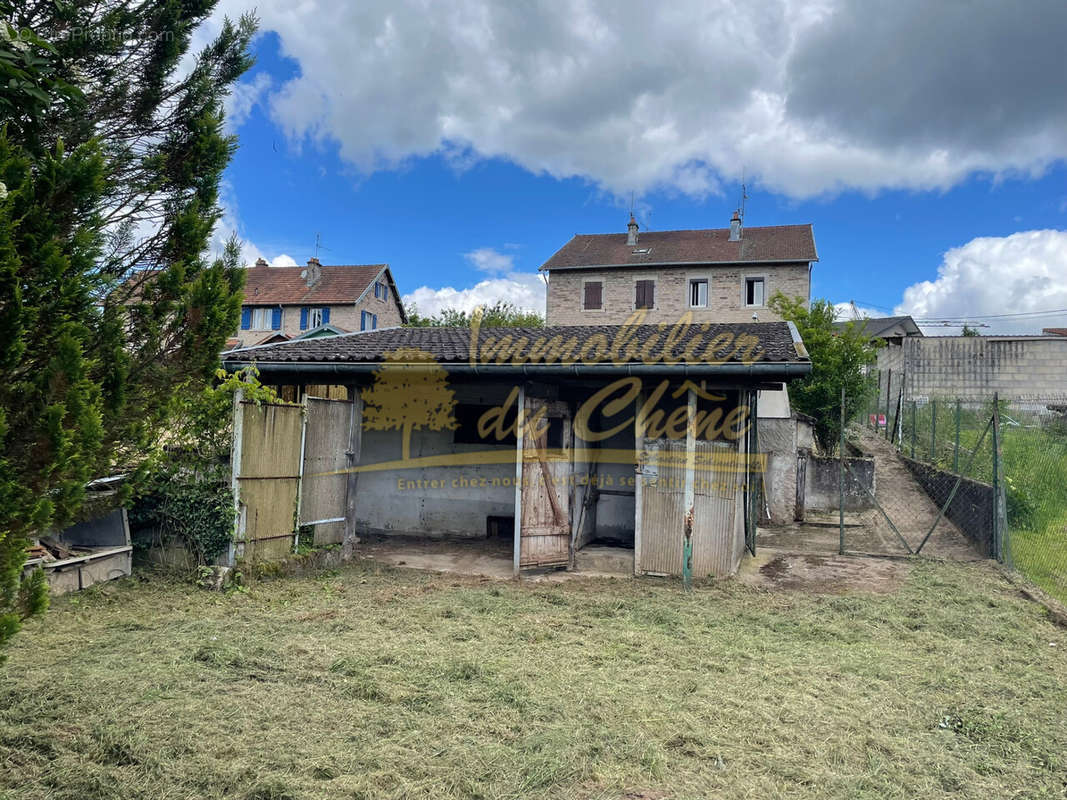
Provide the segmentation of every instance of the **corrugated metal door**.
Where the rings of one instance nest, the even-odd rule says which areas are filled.
[[[641,571],[646,574],[659,575],[681,575],[683,563],[682,543],[684,524],[684,506],[685,440],[645,439],[638,466],[638,480],[642,481],[641,526],[641,535],[639,559]]]
[[[346,450],[348,446],[352,403],[342,400],[325,399],[307,396],[305,400],[306,407],[299,521],[300,526],[314,526],[314,545],[340,543],[343,538],[348,476],[345,470],[347,465]]]
[[[242,401],[236,405],[241,419],[235,422],[235,436],[240,437],[233,465],[239,513],[235,553],[251,560],[269,560],[283,557],[292,551],[294,530],[293,522],[297,504],[303,422],[302,408],[294,405],[260,404]]]
[[[523,440],[523,452],[519,567],[523,568],[567,565],[570,561],[571,532],[570,517],[571,419],[566,404],[528,397],[525,404],[526,418],[540,435],[533,436],[527,427]]]
[[[680,576],[683,571],[683,545],[686,511],[684,507],[686,444],[684,440],[646,439],[639,462],[638,479],[642,481],[640,567],[642,574]],[[692,573],[694,577],[731,575],[735,566],[737,483],[745,477],[736,473],[736,446],[725,442],[698,441],[694,443],[696,464],[693,477]]]

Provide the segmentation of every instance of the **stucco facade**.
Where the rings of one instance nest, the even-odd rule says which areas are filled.
[[[807,301],[810,296],[810,270],[808,262],[785,264],[709,265],[686,265],[657,267],[589,269],[552,269],[549,275],[547,294],[547,325],[566,325],[622,324],[635,310],[636,281],[655,280],[654,307],[648,310],[646,321],[650,323],[674,323],[684,312],[692,312],[695,322],[748,322],[757,313],[760,322],[781,320],[766,307],[766,302],[777,290],[790,297],[800,297]],[[602,302],[599,310],[584,309],[585,285],[590,281],[602,281]],[[690,306],[690,280],[708,280],[708,301],[706,307]],[[746,282],[748,278],[763,278],[763,305],[746,304]]]

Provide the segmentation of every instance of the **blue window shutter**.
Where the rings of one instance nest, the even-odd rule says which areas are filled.
[[[303,306],[300,310],[300,330],[306,330],[308,321],[308,308]]]
[[[376,330],[377,328],[378,319],[376,314],[372,314],[372,330]]]
[[[246,306],[242,308],[241,319],[241,330],[249,330],[251,326],[252,309]]]
[[[367,316],[367,311],[361,311],[360,328],[361,331],[366,330]]]
[[[281,326],[282,310],[279,306],[272,309],[272,330],[280,330]]]
[[[328,324],[330,320],[330,310],[327,306],[322,309],[322,313],[321,317],[323,325]]]

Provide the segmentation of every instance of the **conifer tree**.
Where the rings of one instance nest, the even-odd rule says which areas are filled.
[[[237,144],[223,129],[223,102],[232,85],[251,64],[248,47],[256,26],[252,16],[224,24],[216,39],[197,55],[189,54],[192,34],[212,12],[215,0],[75,3],[0,1],[0,313],[0,645],[15,631],[20,618],[43,607],[40,577],[19,586],[28,536],[70,522],[80,509],[87,480],[114,470],[138,470],[177,403],[210,380],[227,336],[237,327],[243,277],[234,243],[219,258],[207,258],[207,245],[219,217],[219,182]]]

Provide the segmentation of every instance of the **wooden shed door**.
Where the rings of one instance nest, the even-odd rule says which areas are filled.
[[[635,510],[640,516],[641,534],[639,560],[641,573],[657,575],[682,575],[682,538],[684,523],[683,497],[685,474],[685,441],[665,439],[645,439],[637,476],[642,484],[642,504]]]
[[[530,422],[523,436],[523,454],[519,567],[523,568],[565,565],[569,564],[571,553],[570,491],[571,421],[567,404],[527,397],[525,410],[526,418]],[[531,436],[530,427],[541,435]]]

